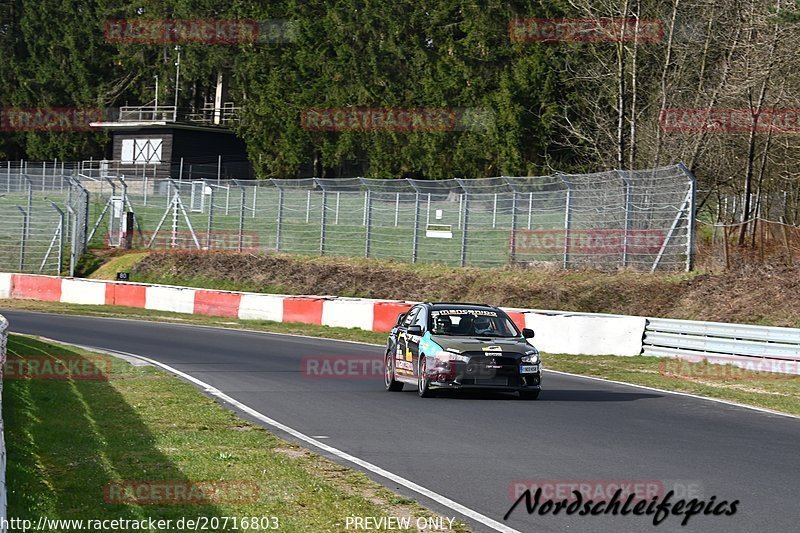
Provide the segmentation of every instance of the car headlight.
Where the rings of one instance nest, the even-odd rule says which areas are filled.
[[[463,362],[469,362],[469,357],[465,356],[445,350],[436,351],[435,358],[438,362],[458,361]]]
[[[534,364],[539,363],[540,359],[538,350],[534,349],[525,353],[521,359],[521,362]]]

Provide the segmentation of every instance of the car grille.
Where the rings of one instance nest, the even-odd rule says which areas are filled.
[[[519,374],[518,362],[515,358],[498,355],[488,355],[481,352],[463,354],[471,357],[470,362],[461,367],[461,382],[465,385],[510,386],[518,386],[521,382]]]

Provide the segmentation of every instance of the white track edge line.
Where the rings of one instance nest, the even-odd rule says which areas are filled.
[[[165,370],[190,382],[203,389],[203,391],[228,403],[259,420],[265,424],[290,435],[315,447],[363,468],[379,476],[392,481],[434,501],[439,504],[492,529],[504,533],[522,533],[516,530],[433,491],[366,461],[324,443],[269,417],[229,396],[223,392],[199,379],[165,364],[137,354],[120,351],[81,345],[55,340],[54,342],[112,354],[116,353],[141,360]]]

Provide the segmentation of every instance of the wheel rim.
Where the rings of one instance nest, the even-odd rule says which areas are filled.
[[[426,362],[424,358],[420,361],[420,375],[418,381],[418,387],[420,392],[424,392],[426,388],[426,384],[427,380],[426,375]]]
[[[387,387],[390,386],[393,380],[393,374],[391,366],[391,358],[389,353],[387,353],[385,359],[385,384]]]

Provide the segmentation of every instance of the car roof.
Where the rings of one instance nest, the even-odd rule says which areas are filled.
[[[430,302],[428,304],[432,310],[455,309],[487,309],[498,310],[497,307],[485,304],[467,303]]]

